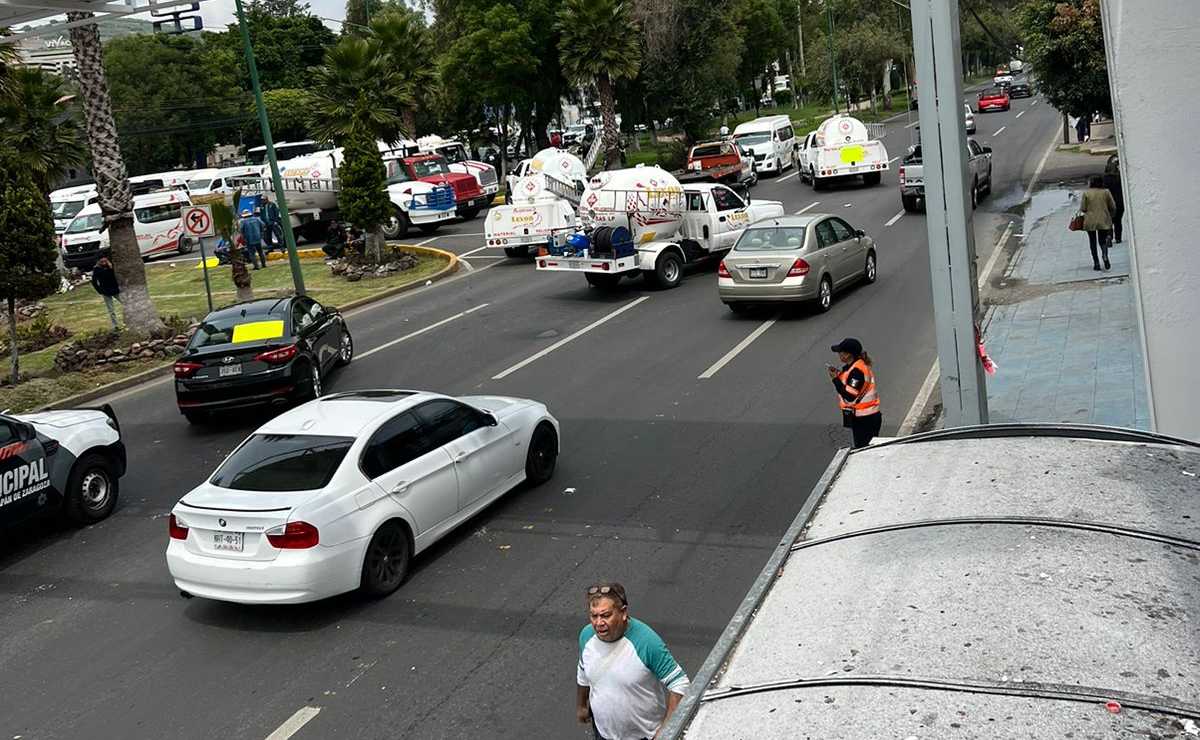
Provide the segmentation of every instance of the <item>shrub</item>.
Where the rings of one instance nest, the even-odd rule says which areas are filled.
[[[40,315],[32,321],[18,324],[16,333],[18,350],[23,353],[37,351],[55,345],[71,336],[71,332],[66,327],[52,323],[46,315]],[[0,342],[0,352],[7,353],[10,349],[6,340]]]
[[[792,104],[793,100],[793,96],[791,90],[782,90],[775,93],[773,97],[774,102],[777,107],[783,107]]]

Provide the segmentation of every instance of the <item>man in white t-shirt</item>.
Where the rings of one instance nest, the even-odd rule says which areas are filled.
[[[577,718],[582,723],[593,722],[598,737],[602,740],[648,740],[655,737],[682,699],[690,681],[660,637],[646,624],[629,616],[625,589],[618,582],[591,586],[587,592],[590,622],[580,633],[580,656],[577,672]]]

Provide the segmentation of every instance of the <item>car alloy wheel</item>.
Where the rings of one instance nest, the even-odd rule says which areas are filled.
[[[385,595],[394,591],[398,588],[407,574],[410,550],[407,538],[401,527],[390,523],[379,530],[369,544],[364,563],[363,586],[371,593],[377,595]]]
[[[832,286],[828,278],[823,278],[820,284],[819,291],[819,298],[818,300],[821,311],[829,311],[832,301]]]
[[[342,330],[339,355],[340,362],[344,365],[349,364],[353,358],[354,349],[352,337],[348,331]]]
[[[874,254],[869,254],[867,257],[865,275],[868,283],[874,283],[877,276],[877,271],[876,258]]]
[[[531,439],[527,460],[526,469],[527,478],[534,486],[550,479],[555,471],[558,452],[556,435],[551,427],[546,424],[538,425]]]

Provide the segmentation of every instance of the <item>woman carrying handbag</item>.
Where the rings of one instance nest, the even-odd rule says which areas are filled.
[[[1111,269],[1108,254],[1111,243],[1113,224],[1113,215],[1116,210],[1116,204],[1112,194],[1103,185],[1103,178],[1097,175],[1090,178],[1089,187],[1082,195],[1080,211],[1072,221],[1071,226],[1072,230],[1079,230],[1078,221],[1082,215],[1081,229],[1087,231],[1095,271]],[[1101,268],[1101,255],[1104,263]],[[1096,251],[1099,244],[1100,254]]]

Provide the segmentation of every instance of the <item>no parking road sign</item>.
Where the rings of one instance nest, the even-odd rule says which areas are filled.
[[[183,210],[183,226],[187,235],[193,237],[208,237],[215,236],[214,224],[210,205],[190,205]]]

